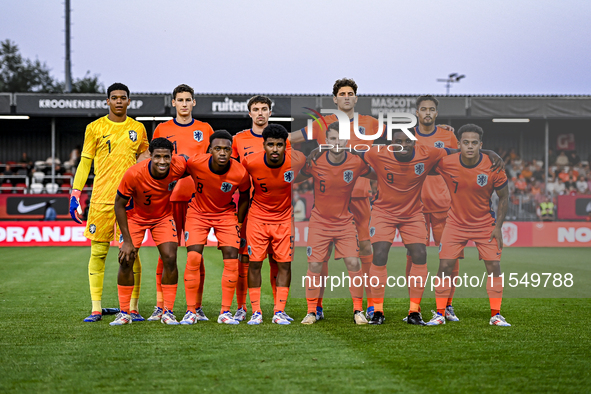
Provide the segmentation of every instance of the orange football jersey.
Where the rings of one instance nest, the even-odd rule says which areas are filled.
[[[421,193],[421,198],[423,205],[423,213],[442,212],[447,212],[450,206],[451,198],[445,181],[439,176],[428,176],[423,185]],[[431,134],[422,134],[416,126],[417,145],[418,144],[440,148],[445,148],[458,149],[458,142],[454,132],[437,127]]]
[[[349,204],[351,196],[356,180],[361,176],[370,173],[370,168],[358,156],[345,152],[345,160],[339,164],[332,163],[328,156],[328,152],[325,152],[317,159],[315,164],[302,170],[302,174],[312,176],[314,180],[314,206],[311,213],[311,220],[315,220],[327,227],[339,227],[352,222],[353,216],[349,209]]]
[[[379,125],[379,121],[371,116],[365,115],[359,115],[358,126],[359,124],[359,132],[364,135],[374,135],[377,133]],[[353,192],[352,197],[369,197],[371,194],[371,188],[369,179],[363,178],[358,178]],[[320,126],[317,121],[313,123],[312,137],[320,144],[326,144],[326,128],[321,119],[320,121]],[[359,139],[353,131],[353,119],[351,119],[351,137],[347,146],[365,145],[358,148],[359,151],[368,148],[365,146],[373,146],[373,140],[368,141]],[[336,115],[323,116],[327,126],[337,121]],[[305,139],[308,140],[307,127],[300,129]],[[383,133],[385,130],[384,126]]]
[[[193,119],[191,123],[184,125],[177,122],[175,118],[157,126],[154,132],[153,138],[163,137],[172,142],[174,147],[174,154],[183,154],[189,157],[189,158],[197,154],[201,154],[206,153],[209,146],[209,139],[213,132],[212,127],[207,123]],[[173,192],[170,201],[177,202],[188,202],[195,191],[194,184],[191,179],[188,177],[179,181]]]
[[[507,176],[503,170],[498,174],[490,169],[492,163],[487,155],[480,154],[480,158],[476,165],[469,167],[460,162],[461,153],[455,153],[444,158],[437,164],[436,171],[441,174],[449,189],[451,196],[451,207],[448,213],[447,224],[471,230],[481,229],[495,225],[496,221],[495,214],[491,206],[491,198],[493,191],[504,188],[507,184]]]
[[[137,219],[145,221],[156,221],[172,214],[172,207],[170,203],[170,197],[177,181],[185,174],[186,168],[186,162],[185,158],[178,156],[173,156],[168,174],[165,178],[161,179],[154,178],[151,173],[152,160],[145,160],[129,168],[125,174],[118,188],[117,193],[121,196],[131,199],[128,206],[127,211],[128,216],[132,216]]]
[[[248,220],[269,223],[286,222],[290,222],[292,218],[292,183],[295,178],[295,174],[292,167],[292,157],[293,153],[286,152],[284,161],[281,166],[274,168],[268,166],[265,152],[258,152],[247,156],[242,163],[250,175],[254,188],[254,193],[248,215]]]
[[[237,160],[230,159],[228,169],[223,173],[215,173],[212,167],[212,156],[210,153],[191,157],[187,163],[187,172],[191,174],[191,178],[194,183],[196,191],[189,204],[189,208],[199,213],[201,218],[208,219],[223,219],[226,217],[234,217],[236,214],[236,206],[233,201],[233,195],[236,190],[243,192],[250,188],[250,177],[244,167]]]
[[[233,138],[232,149],[232,157],[239,161],[243,161],[245,157],[251,154],[264,151],[263,140],[262,135],[255,134],[251,128],[237,133]],[[288,138],[286,142],[286,149],[291,149],[291,144]]]
[[[413,156],[409,162],[398,161],[393,152],[388,151],[386,146],[375,146],[363,155],[366,162],[372,166],[378,177],[378,196],[373,206],[382,210],[395,217],[404,218],[409,218],[422,211],[422,205],[420,199],[421,188],[428,173],[441,158],[447,155],[447,150],[421,145],[415,145]]]

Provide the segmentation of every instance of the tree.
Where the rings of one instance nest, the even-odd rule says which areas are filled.
[[[4,41],[0,42],[0,92],[29,92],[52,93],[61,93],[65,91],[65,82],[56,80],[51,76],[49,67],[37,59],[33,61],[22,57],[16,44],[7,39]],[[84,78],[75,79],[72,84],[72,93],[104,93],[104,87],[100,82],[97,74],[91,76],[88,70]]]

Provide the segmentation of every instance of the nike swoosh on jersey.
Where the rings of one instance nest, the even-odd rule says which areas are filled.
[[[251,146],[247,147],[244,147],[245,150],[253,147]]]
[[[143,193],[146,193],[150,191],[151,190],[145,190],[147,191],[143,191]]]
[[[258,178],[257,176],[257,180],[262,180],[266,178],[262,177],[264,178]]]
[[[164,137],[167,138],[167,139],[175,136],[176,135],[172,135]]]
[[[110,135],[106,135],[102,136],[102,138],[106,138],[112,135],[113,134],[108,134]]]
[[[27,213],[31,212],[45,206],[47,202],[43,202],[34,204],[28,206],[24,205],[24,201],[22,199],[17,206],[17,211],[24,214]],[[50,203],[54,203],[56,201],[51,199]]]

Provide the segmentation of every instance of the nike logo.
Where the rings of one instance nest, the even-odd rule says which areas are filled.
[[[384,170],[387,171],[394,171],[390,169],[389,169],[386,167],[384,167]]]
[[[167,138],[167,139],[175,136],[176,135],[172,135],[164,137]]]
[[[45,206],[47,202],[43,202],[34,204],[28,206],[24,205],[24,201],[22,199],[17,207],[17,211],[20,213],[25,214],[36,210]],[[53,199],[55,200],[50,200],[49,203],[53,204],[57,200]]]
[[[149,192],[149,190],[148,190],[144,191],[142,192],[145,193]]]
[[[458,176],[456,176],[450,175],[450,178],[454,178]]]
[[[258,178],[257,176],[257,180],[262,180],[266,178],[262,177],[264,178]]]
[[[106,138],[112,135],[113,134],[108,134],[110,135],[106,135],[102,136],[102,138]]]
[[[245,150],[253,147],[251,146],[247,147],[244,147]]]

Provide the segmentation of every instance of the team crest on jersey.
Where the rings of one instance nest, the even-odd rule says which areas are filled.
[[[232,188],[233,185],[232,184],[227,182],[223,182],[221,186],[221,190],[225,193],[229,192]]]
[[[294,178],[294,174],[293,171],[286,171],[284,174],[284,181],[290,183],[292,182]]]
[[[178,181],[175,181],[171,182],[168,186],[168,191],[172,191],[174,188],[177,182]]]
[[[94,234],[96,231],[96,225],[92,224],[90,224],[89,228],[89,232],[92,234]]]
[[[199,130],[195,130],[194,132],[193,130],[193,135],[194,139],[198,142],[201,142],[203,139],[203,132]]]
[[[444,143],[441,141],[436,141],[434,144],[435,147],[438,148],[444,148]]]
[[[359,132],[361,135],[365,135],[365,129],[366,131],[365,127],[361,126],[359,126]]]
[[[136,142],[137,140],[137,132],[133,130],[129,130],[129,137],[131,141]]]
[[[376,231],[375,227],[371,227],[369,233],[371,238],[372,237],[374,236]]]
[[[312,255],[312,247],[310,246],[308,246],[306,250],[308,258],[309,257]]]
[[[353,171],[349,170],[345,170],[343,174],[343,178],[346,183],[350,183],[353,179]]]
[[[415,174],[420,176],[424,171],[425,170],[424,163],[419,163],[415,165]]]
[[[185,244],[188,241],[189,237],[189,231],[185,231],[184,236]]]
[[[477,184],[481,187],[484,187],[488,182],[488,176],[485,174],[481,174],[477,175],[477,181],[476,179]]]

